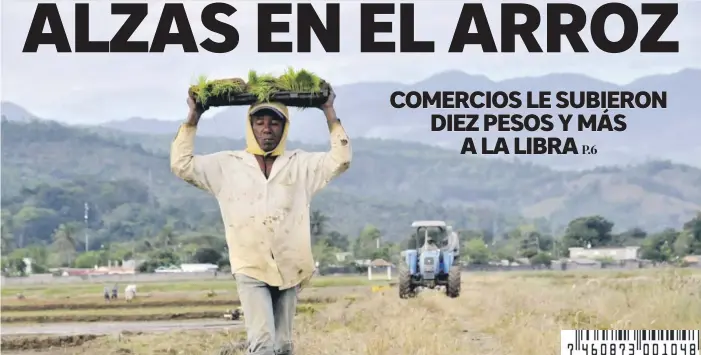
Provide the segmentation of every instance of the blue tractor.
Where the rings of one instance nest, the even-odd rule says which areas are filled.
[[[409,249],[402,252],[403,259],[400,263],[398,271],[399,275],[399,298],[409,298],[415,296],[419,288],[427,288],[434,289],[438,286],[445,288],[446,295],[452,298],[458,297],[460,293],[461,281],[461,271],[457,262],[459,258],[459,240],[457,235],[444,221],[414,221],[411,226],[416,229],[416,249]]]

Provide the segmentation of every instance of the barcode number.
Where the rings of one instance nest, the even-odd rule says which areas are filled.
[[[561,355],[699,355],[699,339],[701,331],[697,330],[561,330]]]

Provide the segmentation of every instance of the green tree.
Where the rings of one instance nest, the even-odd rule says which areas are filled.
[[[114,246],[109,249],[109,253],[108,258],[111,260],[127,260],[133,257],[133,252],[131,248],[127,248],[126,246]]]
[[[353,243],[353,253],[356,258],[361,259],[371,259],[373,256],[377,248],[377,242],[381,237],[381,233],[379,229],[372,225],[369,224],[364,227],[359,236]]]
[[[222,251],[228,246],[225,239],[222,234],[218,236],[206,234],[194,234],[192,235],[185,235],[179,238],[184,244],[193,244],[197,245],[201,247],[206,247]]]
[[[159,267],[177,266],[181,264],[181,260],[179,256],[171,250],[157,250],[150,253],[146,261],[139,266],[139,272],[152,272]]]
[[[68,223],[66,224],[61,224],[54,232],[52,237],[53,241],[52,245],[61,257],[63,266],[70,266],[75,258],[76,254],[77,241],[76,240],[77,229],[75,224]]]
[[[494,257],[498,260],[506,260],[509,262],[514,262],[518,256],[518,252],[520,244],[514,240],[509,240],[499,243],[494,246]]]
[[[649,235],[643,240],[640,251],[640,257],[643,259],[657,261],[668,261],[672,259],[673,255],[673,247],[676,241],[679,236],[679,232],[673,229],[667,229],[661,232]]]
[[[682,231],[678,236],[674,242],[672,246],[672,250],[676,256],[684,256],[693,254],[694,242],[693,235],[687,231]]]
[[[78,268],[92,268],[96,266],[104,265],[103,262],[103,257],[102,252],[98,251],[87,251],[89,252],[84,252],[80,254],[76,257],[74,262],[74,266]]]
[[[590,245],[592,247],[601,247],[610,245],[613,239],[611,234],[614,224],[610,221],[601,216],[596,216],[582,217],[572,220],[567,227],[563,238],[563,242],[567,248],[572,247],[586,247]]]
[[[329,246],[336,248],[342,251],[348,251],[350,243],[347,235],[340,233],[336,231],[331,231],[325,239]]]
[[[310,228],[313,245],[319,240],[326,234],[327,230],[328,217],[318,210],[313,210],[310,216]]]
[[[636,228],[629,229],[624,232],[619,234],[615,236],[614,240],[617,245],[640,245],[647,236],[647,232],[640,228],[636,227]]]
[[[483,239],[472,239],[466,243],[464,250],[470,264],[487,264],[490,258],[490,251]]]
[[[23,260],[21,256],[12,254],[2,258],[2,263],[3,275],[12,276],[26,276],[26,265]]]
[[[321,240],[312,246],[312,253],[315,261],[319,263],[320,267],[326,267],[335,264],[337,260],[335,255],[336,255],[337,250],[329,245],[325,240]]]
[[[50,240],[53,232],[61,223],[62,219],[57,211],[45,208],[40,208],[32,206],[23,206],[14,216],[12,221],[13,229],[17,237],[17,243],[20,248],[24,247],[28,245],[42,240],[46,241]]]
[[[49,250],[45,246],[41,245],[32,245],[28,247],[16,249],[11,252],[8,257],[17,259],[28,258],[32,259],[32,267],[35,272],[40,273],[36,270],[44,270],[48,264],[49,260]]]
[[[210,248],[200,248],[195,251],[193,258],[193,261],[197,263],[203,263],[218,264],[222,258],[222,254],[218,251],[214,249]]]
[[[536,231],[533,231],[521,234],[520,245],[520,256],[529,259],[539,253],[544,249],[541,248],[542,240],[541,242],[542,235]]]
[[[529,261],[530,261],[531,265],[538,266],[543,266],[550,267],[552,263],[552,257],[549,253],[540,252],[530,257]]]
[[[688,234],[689,238],[688,245],[689,243],[688,252],[690,254],[697,255],[701,255],[701,211],[696,216],[689,221],[684,224],[683,229],[684,233]]]

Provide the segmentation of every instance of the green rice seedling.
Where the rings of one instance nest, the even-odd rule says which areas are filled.
[[[254,94],[257,98],[259,102],[268,102],[272,94],[278,91],[276,83],[278,79],[273,76],[269,74],[265,74],[259,75],[256,71],[252,70],[248,72],[248,87],[249,93]]]
[[[240,79],[209,80],[204,76],[200,76],[196,85],[193,85],[190,90],[199,103],[206,106],[213,97],[231,97],[240,94],[248,93],[254,95],[258,102],[268,102],[275,93],[284,92],[309,93],[318,93],[322,91],[324,81],[319,77],[313,73],[305,69],[299,70],[289,67],[281,76],[277,77],[270,74],[260,74],[253,70],[249,71],[247,83]]]
[[[315,93],[321,91],[321,79],[313,73],[303,69],[296,71],[290,66],[285,73],[278,78],[277,83],[278,87],[281,91],[300,92],[311,92]]]
[[[205,106],[212,97],[229,97],[246,92],[246,83],[241,79],[236,78],[232,79],[207,80],[206,76],[199,76],[197,84],[191,87],[191,91],[197,101],[201,104]]]

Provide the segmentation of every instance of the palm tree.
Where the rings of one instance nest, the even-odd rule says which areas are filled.
[[[61,224],[54,232],[52,237],[53,245],[59,253],[63,254],[65,258],[65,264],[70,265],[73,257],[76,251],[77,243],[75,238],[77,229],[74,225],[69,223],[70,224]]]

